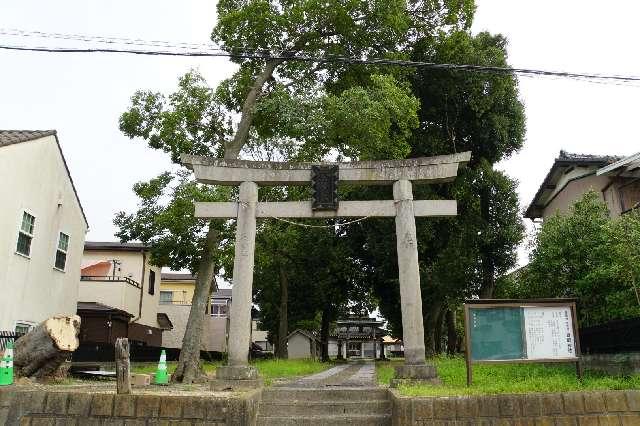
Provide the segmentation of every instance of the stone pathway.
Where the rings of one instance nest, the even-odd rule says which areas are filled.
[[[392,407],[388,390],[376,386],[375,364],[370,362],[342,364],[316,374],[267,388],[263,392],[258,411],[257,426],[391,426]]]
[[[291,382],[280,384],[279,386],[290,388],[315,388],[338,387],[376,387],[375,363],[371,362],[365,362],[354,364],[342,364],[319,373],[301,378]]]

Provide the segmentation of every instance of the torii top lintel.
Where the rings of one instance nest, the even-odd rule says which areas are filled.
[[[399,180],[407,180],[417,183],[436,183],[452,181],[457,175],[458,168],[470,160],[471,152],[466,152],[440,156],[415,158],[403,160],[391,160],[336,163],[318,163],[324,165],[339,165],[340,184],[381,185],[389,185]],[[243,182],[248,181],[264,186],[310,185],[311,179],[311,168],[315,163],[271,162],[236,160],[228,160],[211,157],[182,154],[181,159],[182,164],[193,170],[198,182],[217,185],[236,186]]]

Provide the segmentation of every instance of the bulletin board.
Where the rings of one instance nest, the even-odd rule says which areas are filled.
[[[467,383],[472,384],[472,364],[477,363],[526,362],[575,362],[578,376],[581,377],[579,338],[577,330],[575,299],[506,300],[497,299],[485,299],[481,300],[470,300],[465,303],[465,330],[467,369]]]

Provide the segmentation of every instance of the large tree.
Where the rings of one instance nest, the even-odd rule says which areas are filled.
[[[475,296],[492,297],[496,278],[515,265],[517,244],[522,240],[523,227],[519,213],[515,181],[494,168],[494,164],[515,152],[521,147],[524,136],[524,109],[518,98],[517,82],[514,76],[506,74],[483,73],[421,68],[411,77],[413,94],[420,100],[419,125],[410,141],[411,149],[409,156],[427,156],[466,151],[472,151],[472,162],[460,172],[455,184],[414,187],[414,197],[422,199],[458,199],[458,217],[447,219],[417,219],[417,226],[427,354],[439,351],[441,325],[450,309],[449,334],[455,332],[454,310],[465,297]],[[383,315],[388,319],[394,334],[400,336],[402,331],[396,261],[394,257],[394,224],[383,220],[363,222],[353,234],[355,243],[360,249],[362,262],[368,265],[367,271]],[[427,62],[507,66],[506,42],[503,37],[483,33],[473,36],[467,31],[454,31],[447,34],[434,34],[417,39],[410,47],[412,59]],[[379,197],[390,196],[385,190],[366,189],[361,196],[377,192]]]
[[[183,152],[236,159],[242,152],[261,155],[266,154],[272,158],[321,158],[335,148],[348,157],[366,156],[379,150],[398,157],[409,150],[405,140],[416,123],[415,116],[417,104],[408,93],[407,87],[394,76],[340,62],[288,60],[301,52],[306,56],[346,55],[358,58],[397,56],[410,40],[428,33],[468,28],[474,7],[471,0],[456,0],[412,2],[380,0],[356,2],[306,0],[299,2],[256,0],[251,1],[221,0],[217,4],[218,21],[211,38],[224,49],[235,54],[234,60],[239,66],[238,72],[212,91],[196,73],[190,73],[181,79],[179,91],[168,97],[154,92],[137,92],[132,99],[132,106],[121,116],[120,127],[127,136],[143,138],[150,147],[168,152],[175,163]],[[200,339],[204,310],[216,266],[216,251],[220,246],[219,231],[221,225],[211,221],[203,227],[206,233],[192,264],[197,265],[196,289],[178,366],[173,379],[189,383],[198,375]],[[373,145],[364,144],[349,131],[355,123],[372,138]],[[246,53],[260,54],[266,51],[276,55],[263,58],[249,57]],[[237,112],[240,118],[234,123],[232,118]],[[152,236],[144,235],[147,241],[154,242]],[[123,238],[128,238],[128,231],[122,230]],[[136,221],[132,218],[125,225]]]

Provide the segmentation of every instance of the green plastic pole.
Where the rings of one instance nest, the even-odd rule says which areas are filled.
[[[166,354],[165,350],[162,350],[157,370],[155,376],[155,384],[160,385],[164,385],[168,384],[168,378],[166,358]]]

